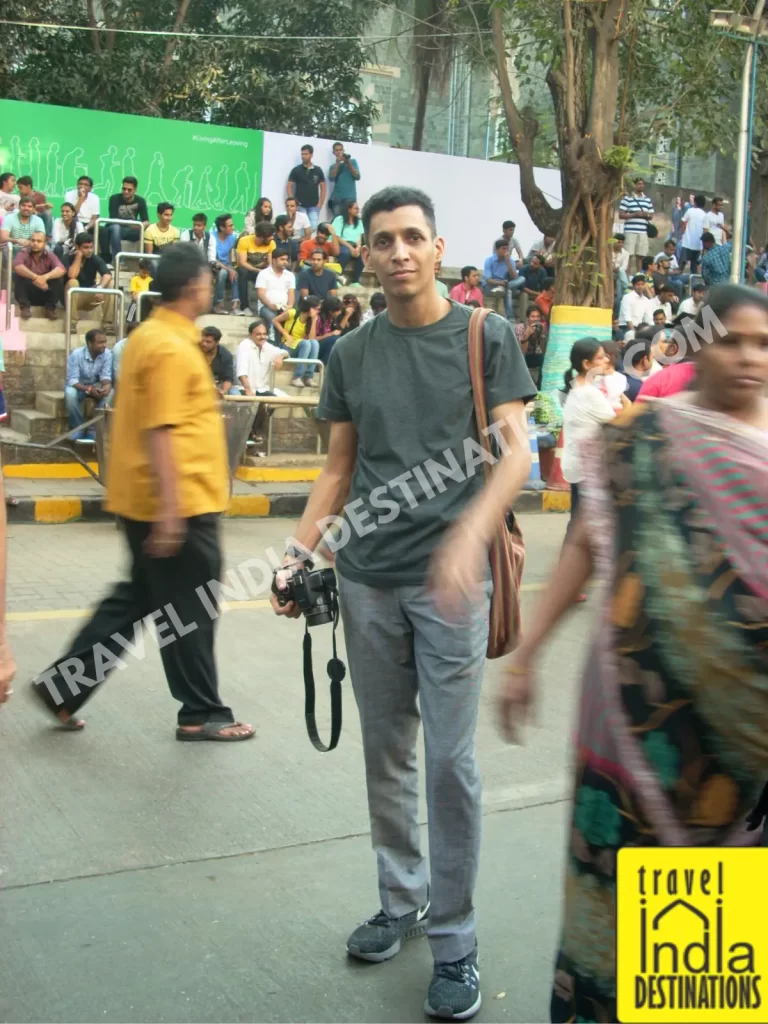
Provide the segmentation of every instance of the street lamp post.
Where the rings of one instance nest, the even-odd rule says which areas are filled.
[[[743,16],[727,11],[711,11],[710,24],[727,35],[748,42],[743,69],[734,207],[731,270],[731,282],[741,283],[744,270],[747,235],[746,229],[754,113],[755,87],[759,44],[768,34],[768,23],[761,20],[766,0],[758,0],[752,16]]]

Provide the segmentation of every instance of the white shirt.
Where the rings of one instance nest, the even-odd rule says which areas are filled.
[[[624,271],[626,274],[629,264],[630,254],[622,247],[620,250],[613,252],[613,267],[614,271]]]
[[[693,251],[700,251],[702,248],[702,234],[705,229],[705,222],[707,215],[705,211],[698,207],[691,207],[686,213],[683,219],[684,234],[681,243],[683,247]]]
[[[273,362],[284,357],[284,351],[266,341],[260,349],[251,338],[246,338],[238,346],[236,354],[236,377],[247,376],[251,389],[256,393],[269,390],[269,371]]]
[[[564,442],[562,456],[562,471],[567,482],[578,485],[583,479],[583,472],[581,464],[581,449],[583,445],[598,434],[600,425],[613,419],[615,415],[614,410],[605,395],[593,384],[589,382],[581,384],[574,382],[566,398],[563,415]]]
[[[692,297],[688,297],[680,303],[678,310],[678,315],[685,315],[695,317],[703,305],[703,301],[697,303]]]
[[[659,260],[664,259],[669,260],[670,264],[670,271],[671,273],[679,271],[679,263],[674,253],[670,255],[663,251],[659,253],[655,257],[657,264]]]
[[[300,210],[297,210],[292,229],[292,238],[295,240],[304,240],[306,229],[311,227],[307,214]]]
[[[296,282],[295,275],[290,271],[284,270],[278,275],[272,267],[268,267],[257,274],[256,288],[265,290],[267,301],[274,306],[286,308],[290,305],[288,298],[289,289],[295,292]]]
[[[13,193],[7,193],[1,190],[0,191],[0,211],[5,215],[12,213],[18,209],[20,201],[20,195]]]
[[[711,211],[705,215],[704,230],[712,233],[718,246],[725,242],[724,229],[725,217],[722,211],[718,213]]]
[[[636,326],[642,324],[653,325],[653,303],[646,295],[639,295],[632,289],[622,297],[619,313],[619,324],[623,326],[631,323]]]
[[[673,319],[672,303],[662,303],[660,299],[657,297],[651,301],[653,310],[661,309],[665,312],[666,322],[668,323],[672,323]]]
[[[181,241],[191,242],[197,245],[202,250],[207,262],[212,263],[216,261],[216,251],[215,230],[208,232],[208,244],[206,249],[205,244],[205,232],[202,238],[198,238],[194,233],[194,228],[184,229],[181,233]]]
[[[84,201],[76,215],[78,222],[85,227],[89,227],[92,217],[100,215],[100,199],[91,191],[87,195]],[[77,187],[67,191],[65,195],[65,201],[70,203],[75,207],[79,197]]]

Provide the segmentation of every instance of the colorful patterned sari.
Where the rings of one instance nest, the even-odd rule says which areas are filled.
[[[745,831],[745,821],[768,777],[768,435],[738,424],[730,418],[702,410],[680,398],[648,403],[629,420],[608,426],[588,457],[589,475],[582,489],[583,509],[595,542],[598,571],[608,583],[605,617],[585,672],[576,747],[574,807],[566,870],[564,922],[551,1003],[551,1021],[616,1021],[615,978],[615,870],[617,849],[624,846],[755,845],[761,833]]]

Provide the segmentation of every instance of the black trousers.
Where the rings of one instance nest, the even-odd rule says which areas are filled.
[[[133,645],[143,629],[142,620],[154,612],[162,661],[171,695],[182,704],[178,717],[179,725],[201,725],[208,721],[234,721],[232,711],[219,700],[214,650],[215,619],[210,612],[218,607],[215,597],[205,585],[220,578],[221,562],[218,514],[208,514],[187,519],[188,533],[180,552],[170,558],[152,558],[142,550],[152,524],[126,519],[121,520],[131,555],[130,581],[118,583],[95,611],[91,619],[74,638],[67,652],[34,680],[40,697],[54,710],[75,714],[97,689],[110,669],[110,655],[130,664],[132,655],[126,652],[126,645]],[[206,587],[206,604],[195,590]],[[125,705],[130,708],[130,694],[126,694]],[[68,659],[78,659],[67,667]]]
[[[241,309],[250,308],[249,289],[249,281],[255,284],[259,271],[253,268],[237,267],[238,290]],[[254,310],[258,305],[258,301],[254,297]]]
[[[44,306],[50,308],[55,308],[57,304],[62,298],[63,278],[56,278],[48,282],[48,290],[43,290],[33,285],[32,281],[16,274],[14,283],[15,299],[20,306]]]

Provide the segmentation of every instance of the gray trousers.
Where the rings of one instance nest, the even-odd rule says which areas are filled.
[[[424,587],[374,588],[340,577],[339,585],[348,661],[361,723],[373,848],[376,852],[381,906],[393,918],[408,914],[427,902],[430,875],[420,845],[416,743],[421,717],[424,727],[427,805],[431,876],[430,944],[436,962],[454,962],[471,952],[475,943],[475,916],[473,894],[478,868],[481,827],[481,784],[474,753],[474,737],[487,642],[491,582],[485,584],[483,597],[460,622],[449,622],[439,615]]]

